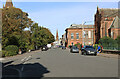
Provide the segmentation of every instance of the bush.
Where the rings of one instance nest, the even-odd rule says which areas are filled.
[[[120,36],[118,36],[115,40],[117,44],[116,46],[118,49],[119,51],[120,49]]]
[[[35,49],[33,45],[29,45],[31,46],[28,46],[28,50],[34,50]]]
[[[93,46],[97,51],[98,47],[99,44],[96,44]]]
[[[73,46],[69,45],[68,47],[71,48]]]
[[[7,52],[8,51],[2,50],[2,57],[5,57],[5,55]]]
[[[104,37],[100,39],[99,42],[103,47],[112,47],[116,46],[115,40],[109,37]]]
[[[73,46],[75,46],[79,48],[81,51],[82,45],[83,44],[78,43]]]
[[[6,47],[5,48],[5,52],[6,50],[5,56],[10,56],[17,55],[19,50],[20,49],[16,46],[14,45],[10,45]]]

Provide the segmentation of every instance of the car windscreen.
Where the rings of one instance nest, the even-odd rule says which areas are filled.
[[[71,47],[74,49],[78,49],[78,48],[74,46],[75,47]]]
[[[93,46],[86,46],[87,49],[94,49]]]

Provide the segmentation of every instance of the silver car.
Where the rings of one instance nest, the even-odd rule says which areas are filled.
[[[75,46],[72,46],[70,50],[71,53],[79,53],[79,48]]]

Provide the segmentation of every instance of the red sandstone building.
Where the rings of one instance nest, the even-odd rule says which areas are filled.
[[[65,30],[66,32],[66,46],[68,47],[70,45],[74,45],[78,43],[82,44],[89,45],[94,43],[94,25],[80,25],[72,24],[70,27]]]
[[[97,7],[97,11],[95,15],[95,37],[94,41],[95,39],[94,43],[98,43],[99,39],[104,37],[105,36],[110,37],[114,39],[118,38],[116,37],[120,35],[120,27],[119,22],[120,24],[120,18],[117,16],[119,15],[118,11],[119,13],[118,9],[102,9],[104,8],[100,9]]]
[[[6,2],[5,7],[3,4],[3,8],[8,8],[13,7],[13,5],[12,0],[6,0]]]

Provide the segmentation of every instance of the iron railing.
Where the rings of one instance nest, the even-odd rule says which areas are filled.
[[[108,50],[120,50],[120,47],[103,47],[103,49]]]

